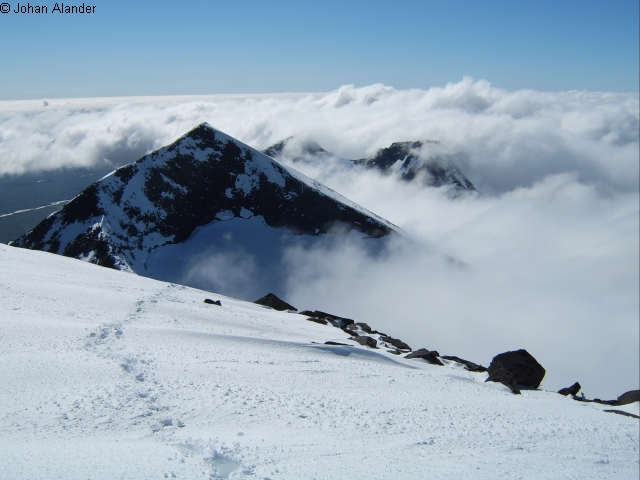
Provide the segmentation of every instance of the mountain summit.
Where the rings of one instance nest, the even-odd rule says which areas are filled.
[[[11,244],[15,246],[46,251],[80,259],[103,266],[129,271],[155,278],[203,287],[208,285],[184,278],[186,264],[192,266],[216,255],[220,263],[222,253],[233,253],[245,263],[245,273],[255,273],[260,265],[273,267],[275,251],[282,248],[283,236],[312,238],[332,233],[352,234],[366,238],[381,238],[396,230],[393,225],[311,179],[208,125],[202,123],[170,145],[148,154],[131,164],[120,168],[88,187],[62,208]]]
[[[334,155],[327,151],[314,141],[289,137],[263,150],[264,153],[276,159],[282,159],[294,163],[323,163],[332,158],[337,159],[346,167],[363,167],[367,169],[375,169],[385,174],[394,174],[406,181],[419,181],[426,186],[433,187],[449,186],[454,191],[474,191],[475,187],[456,164],[465,158],[460,155],[436,154],[428,151],[428,147],[439,145],[438,141],[417,141],[395,142],[388,147],[377,150],[375,154],[365,158],[355,160],[339,159]]]

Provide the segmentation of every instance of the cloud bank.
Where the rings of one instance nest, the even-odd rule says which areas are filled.
[[[448,153],[465,155],[467,161],[466,170],[473,181],[486,192],[502,192],[520,186],[528,186],[550,174],[577,172],[584,181],[601,183],[616,189],[638,190],[639,97],[637,93],[627,94],[582,92],[546,93],[527,90],[512,92],[494,88],[487,82],[466,78],[460,82],[426,90],[397,90],[380,84],[359,88],[347,86],[326,94],[140,98],[106,99],[0,102],[0,174],[14,174],[34,170],[130,162],[147,152],[171,141],[200,122],[205,121],[252,146],[261,149],[292,135],[312,139],[342,158],[361,158],[395,141],[436,139]]]
[[[286,300],[299,307],[320,309],[367,321],[417,347],[422,346],[487,364],[496,353],[526,347],[549,370],[543,388],[556,389],[580,380],[588,396],[615,397],[627,389],[638,388],[639,332],[639,95],[586,92],[546,93],[526,90],[510,92],[492,87],[488,82],[466,79],[440,88],[400,91],[379,84],[361,88],[346,86],[327,94],[61,100],[33,102],[0,102],[0,175],[77,166],[120,165],[168,143],[203,120],[259,150],[290,136],[313,140],[340,158],[362,158],[397,141],[434,139],[440,152],[454,155],[463,171],[481,191],[452,198],[446,188],[426,188],[372,172],[356,172],[331,159],[317,166],[297,163],[295,167],[404,229],[413,241],[394,243],[385,255],[369,256],[357,241],[328,243],[310,248],[300,245],[287,249],[284,260],[288,287]],[[239,259],[214,257],[210,264],[225,267]]]

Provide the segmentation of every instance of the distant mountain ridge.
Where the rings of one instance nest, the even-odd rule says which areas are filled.
[[[340,159],[347,165],[375,169],[387,174],[397,173],[404,181],[419,180],[427,186],[435,187],[450,186],[457,190],[474,191],[475,187],[456,164],[456,158],[450,155],[433,155],[425,156],[420,154],[420,150],[426,145],[440,143],[432,141],[406,141],[393,143],[390,147],[380,149],[372,156],[360,159],[352,160]],[[327,151],[314,141],[308,140],[301,141],[293,137],[288,137],[262,151],[273,158],[285,158],[293,162],[320,162],[335,156]]]
[[[120,168],[88,187],[57,212],[51,215],[29,232],[12,242],[13,246],[46,251],[80,259],[104,266],[152,276],[148,256],[164,246],[180,244],[198,233],[206,226],[219,223],[231,224],[234,219],[253,220],[254,231],[250,236],[262,236],[267,229],[314,237],[322,234],[356,232],[365,238],[381,238],[397,230],[395,226],[369,212],[324,186],[204,123],[169,145],[146,155],[134,163]]]

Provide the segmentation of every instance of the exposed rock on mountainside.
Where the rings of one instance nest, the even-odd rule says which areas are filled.
[[[235,247],[258,236],[265,246],[264,232],[276,229],[294,235],[318,236],[323,234],[358,232],[362,236],[370,238],[384,237],[395,230],[394,226],[311,179],[203,123],[170,145],[146,155],[134,163],[120,168],[84,190],[59,211],[13,242],[14,246],[42,250],[88,261],[103,266],[130,271],[160,279],[176,281],[167,271],[176,269],[172,262],[193,263],[194,268],[202,258],[193,258],[196,249],[192,245],[188,252],[174,252],[162,256],[161,247],[179,244],[202,232],[202,228],[238,219],[245,228],[253,228],[252,234],[234,243]],[[213,242],[206,238],[199,247],[206,250]],[[157,258],[155,263],[148,258],[153,253]]]
[[[462,359],[456,356],[443,355],[441,358],[458,363],[464,365],[467,370],[474,372],[486,372],[487,368],[483,366],[467,360]]]
[[[414,351],[404,357],[408,359],[415,358],[420,358],[425,360],[432,364],[437,365],[443,366],[444,365],[438,358],[439,354],[435,351],[430,351],[422,347],[421,349]]]
[[[500,370],[505,370],[513,375],[516,384],[522,387],[538,388],[543,379],[546,372],[544,368],[537,362],[535,358],[524,349],[514,351],[506,352],[495,356],[488,368],[490,378],[495,377]]]
[[[558,393],[565,396],[569,395],[574,396],[580,391],[581,387],[581,385],[577,382],[574,383],[574,384],[569,387],[563,388],[558,391]]]
[[[389,147],[378,150],[374,156],[356,160],[341,160],[347,165],[363,167],[369,169],[374,168],[385,173],[398,173],[403,180],[410,181],[418,179],[427,185],[437,187],[449,184],[458,190],[475,190],[474,185],[462,172],[456,164],[454,157],[447,155],[421,155],[420,150],[426,145],[439,143],[430,141],[423,142],[414,141],[412,142],[396,142]],[[293,162],[321,162],[335,156],[310,139],[305,141],[290,137],[264,149],[263,153],[275,158],[283,158]]]
[[[297,311],[297,309],[284,301],[272,293],[270,293],[253,302],[260,305],[267,306],[279,311],[283,311],[288,310]]]
[[[437,187],[445,185],[450,185],[463,190],[475,190],[474,186],[453,161],[451,157],[439,155],[423,159],[417,153],[426,143],[438,143],[436,142],[399,142],[393,143],[390,147],[381,149],[372,157],[353,161],[368,168],[375,168],[384,172],[397,172],[405,180],[410,181],[420,177],[427,185]]]

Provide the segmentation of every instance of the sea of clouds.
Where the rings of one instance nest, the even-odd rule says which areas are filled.
[[[331,93],[316,94],[247,95],[0,102],[0,175],[68,167],[124,164],[168,143],[203,121],[260,150],[289,136],[316,142],[339,158],[362,158],[396,141],[434,140],[438,154],[451,154],[479,191],[455,196],[446,188],[429,188],[375,172],[350,169],[336,159],[317,164],[297,163],[293,166],[402,228],[413,241],[395,241],[384,255],[370,256],[355,240],[346,242],[327,241],[310,249],[296,245],[288,249],[283,263],[288,273],[287,301],[297,306],[320,309],[366,321],[416,347],[425,347],[487,364],[495,353],[526,347],[548,370],[544,388],[556,389],[580,380],[588,396],[613,397],[638,386],[639,337],[639,95],[634,93],[504,91],[485,81],[467,78],[438,89],[400,91],[380,84],[360,88],[346,85]]]

